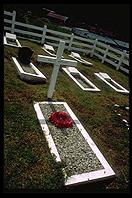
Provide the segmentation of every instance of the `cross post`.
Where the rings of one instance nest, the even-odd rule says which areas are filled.
[[[38,55],[37,61],[41,62],[50,63],[54,64],[54,65],[50,81],[49,90],[48,88],[47,98],[51,99],[53,95],[56,83],[59,70],[60,66],[60,65],[64,65],[74,67],[78,66],[77,65],[77,61],[66,59],[62,58],[63,53],[65,45],[65,41],[60,40],[60,42],[58,48],[56,57],[52,57],[48,56]]]

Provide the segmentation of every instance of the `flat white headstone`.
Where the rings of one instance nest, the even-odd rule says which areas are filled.
[[[81,58],[81,57],[78,53],[72,52],[71,51],[71,55],[75,57],[76,58],[82,59]]]
[[[50,45],[44,44],[44,46],[46,50],[51,50],[49,51],[55,52],[54,48]]]
[[[99,72],[99,73],[103,78],[107,79],[111,79],[109,75],[107,73]]]
[[[75,67],[67,67],[67,70],[71,73],[75,73],[75,74],[79,72]]]
[[[15,34],[7,33],[6,31],[6,36],[5,34],[6,38],[14,40],[16,40],[16,35]]]

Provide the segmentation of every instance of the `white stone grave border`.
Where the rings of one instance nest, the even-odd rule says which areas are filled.
[[[103,81],[117,92],[122,93],[126,93],[127,94],[130,92],[127,90],[115,81],[110,77],[111,81],[116,85],[120,87],[122,89],[118,89],[115,87],[109,82],[98,73],[93,73],[97,76]]]
[[[46,82],[46,77],[33,65],[34,64],[30,62],[30,67],[38,74],[32,74],[24,71],[19,63],[15,57],[12,57],[13,61],[14,62],[19,75],[22,80],[25,80],[35,82]]]
[[[35,110],[41,127],[49,146],[51,154],[53,154],[56,156],[56,160],[57,162],[61,162],[61,160],[56,146],[54,142],[51,134],[43,114],[39,105],[42,104],[61,104],[61,105],[63,104],[66,109],[73,120],[77,120],[76,125],[87,142],[104,168],[105,169],[103,169],[96,171],[92,171],[88,173],[84,173],[76,175],[73,175],[67,178],[67,179],[65,182],[65,186],[70,186],[87,183],[98,181],[110,178],[112,178],[115,176],[115,172],[114,172],[109,164],[106,160],[105,158],[87,132],[84,128],[81,123],[73,112],[70,108],[66,102],[57,102],[45,101],[43,102],[34,102],[34,104],[33,105]],[[64,170],[64,177],[66,176],[65,173],[66,174]]]
[[[76,57],[71,54],[69,56],[81,63],[87,66],[92,66],[93,64],[88,61],[85,60],[81,58],[80,59]],[[80,54],[79,56],[81,57]]]
[[[62,67],[62,68],[72,79],[82,90],[87,91],[89,91],[96,92],[101,90],[98,88],[89,80],[80,72],[79,71],[77,72],[80,76],[81,77],[83,78],[84,81],[85,79],[86,83],[87,83],[94,88],[86,88],[81,85],[80,82],[78,82],[74,76],[73,76],[71,72],[69,72],[67,68]]]
[[[7,43],[7,40],[5,36],[4,37],[4,45],[6,45],[14,47],[22,47],[19,41],[18,40],[18,39],[15,40],[17,44],[17,45]]]

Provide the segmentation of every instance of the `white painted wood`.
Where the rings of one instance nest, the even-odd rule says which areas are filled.
[[[119,69],[122,63],[125,56],[126,52],[124,49],[119,60],[118,64],[116,68],[116,70],[120,70]]]
[[[47,96],[48,98],[52,98],[56,82],[60,66],[60,63],[63,52],[65,46],[65,42],[64,41],[60,41],[59,46],[57,52],[56,62],[54,63],[54,67],[52,73],[49,87]]]
[[[5,27],[4,25],[4,30],[6,30],[11,31],[11,27]]]
[[[125,68],[124,69],[121,65],[120,70],[121,70],[128,74],[129,74],[129,70]]]
[[[45,41],[46,34],[47,28],[47,27],[48,26],[44,25],[42,36],[41,44],[42,43],[46,42]]]
[[[89,48],[92,49],[94,47],[91,45],[79,42],[77,42],[73,41],[72,44],[72,45],[76,46],[74,45],[81,47],[79,48],[84,47],[85,47],[89,49]]]
[[[99,89],[89,80],[82,74],[77,70],[78,71],[74,73],[77,73],[78,73],[83,80],[85,80],[85,82],[89,85],[93,87],[94,88],[87,88],[83,87],[80,83],[72,74],[75,74],[72,72],[70,72],[68,68],[69,67],[65,68],[62,68],[72,79],[83,91],[89,91],[93,92],[100,91],[100,89]]]
[[[13,13],[6,11],[4,11],[5,16],[6,15],[13,16]]]
[[[89,42],[92,44],[94,44],[95,40],[94,38],[94,40],[87,38],[88,39],[80,37],[75,35],[74,38],[82,41]]]
[[[100,72],[98,73],[93,73],[100,78],[102,80],[116,91],[120,93],[124,93],[128,94],[130,92],[127,90],[115,81],[111,78],[108,78],[112,81],[107,81],[106,78],[104,78],[101,74],[100,76]],[[118,85],[119,89],[115,87],[111,84],[112,83],[114,83],[117,87]],[[111,82],[111,83],[110,83],[110,82]]]
[[[65,45],[65,41],[60,40],[59,46],[58,48],[56,57],[52,57],[46,56],[38,55],[37,61],[41,62],[45,62],[54,64],[54,65],[51,77],[50,84],[48,90],[48,92],[47,97],[51,99],[53,95],[55,86],[56,84],[58,74],[60,66],[61,65],[69,65],[69,64],[73,66],[75,65],[76,67],[77,62],[75,61],[70,60],[66,59],[63,59],[62,56],[64,49]]]
[[[19,75],[22,80],[26,80],[34,82],[46,82],[46,77],[32,64],[34,63],[30,63],[30,67],[36,72],[36,74],[28,73],[24,71],[19,63],[15,57],[12,57],[14,63],[16,67],[17,71]]]
[[[38,55],[37,60],[39,62],[47,63],[54,64],[55,63],[57,58],[55,57],[48,56]],[[76,67],[77,65],[77,61],[72,60],[70,59],[66,59],[62,58],[61,61],[59,61],[61,65],[69,66],[73,66]]]
[[[16,25],[29,28],[29,29],[33,29],[43,31],[43,28],[38,26],[27,24],[20,22],[15,22],[15,26]]]
[[[88,183],[90,182],[97,181],[113,177],[115,176],[115,173],[103,155],[98,148],[81,123],[73,112],[70,108],[66,102],[51,102],[46,101],[42,102],[34,102],[34,108],[36,112],[40,125],[48,143],[51,153],[53,153],[56,157],[56,161],[61,161],[61,159],[57,150],[57,148],[53,140],[51,135],[47,124],[43,114],[39,106],[41,104],[53,104],[51,105],[57,104],[64,105],[67,111],[73,120],[77,120],[76,121],[75,123],[79,130],[81,135],[83,135],[84,138],[87,144],[89,145],[104,168],[100,170],[84,173],[76,175],[73,175],[65,180],[65,186],[69,186],[76,185],[84,183]],[[50,138],[46,138],[50,136]]]
[[[117,67],[117,63],[116,63],[113,61],[107,58],[105,58],[105,62],[107,62],[116,67]]]
[[[40,37],[41,39],[42,35],[40,34],[31,32],[23,30],[15,29],[15,32],[24,34],[33,36]]]
[[[71,37],[71,34],[69,34],[61,32],[55,31],[56,30],[47,29],[47,33],[48,32],[55,35],[55,36],[58,35],[66,37]]]
[[[12,24],[12,21],[7,19],[4,19],[4,22],[7,23]]]
[[[99,54],[95,52],[94,51],[94,56],[98,57],[101,61],[102,60],[102,56]]]
[[[15,25],[16,12],[16,11],[13,10],[12,20],[11,33],[13,34],[14,33]]]
[[[70,50],[73,42],[74,36],[74,34],[72,32],[71,36],[68,49]]]
[[[96,45],[98,41],[99,40],[95,39],[93,47],[90,54],[91,58],[94,54],[94,51],[96,47]]]

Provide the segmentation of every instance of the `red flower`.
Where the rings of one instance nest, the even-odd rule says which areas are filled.
[[[67,127],[65,128],[72,127],[73,123],[73,121],[69,115],[65,112],[55,112],[51,113],[51,114],[49,118],[50,122],[56,126],[56,127],[60,128]]]

